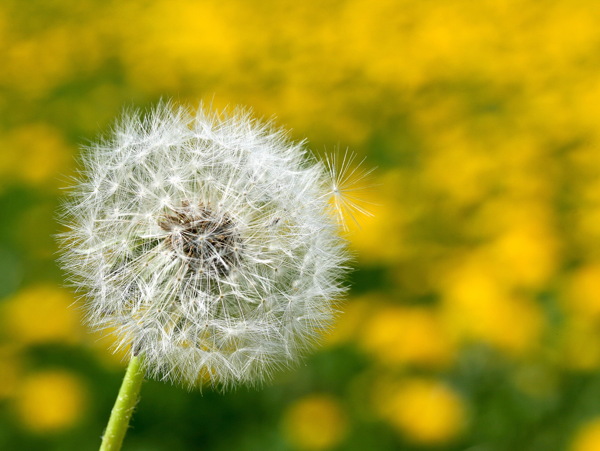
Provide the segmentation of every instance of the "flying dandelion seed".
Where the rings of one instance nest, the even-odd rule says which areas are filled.
[[[356,164],[356,155],[346,150],[343,155],[335,153],[327,156],[325,162],[329,175],[330,185],[330,189],[328,193],[339,223],[345,230],[349,230],[348,223],[349,220],[358,223],[357,216],[373,216],[367,207],[372,204],[364,199],[363,192],[371,187],[366,182],[374,169],[365,170],[362,166],[365,160],[364,158]]]
[[[347,271],[348,254],[331,209],[354,209],[353,199],[334,187],[343,181],[352,161],[344,157],[340,173],[335,171],[335,160],[324,164],[313,159],[302,143],[291,143],[284,132],[253,119],[241,109],[231,114],[211,114],[162,103],[145,116],[135,113],[124,116],[108,138],[87,148],[83,168],[65,212],[68,230],[63,237],[65,253],[61,260],[76,286],[86,293],[87,320],[94,329],[114,329],[118,348],[129,349],[130,356],[143,355],[147,375],[191,386],[207,381],[224,387],[237,383],[258,383],[268,378],[274,369],[294,363],[327,329],[334,313],[334,302],[345,292],[340,280]]]

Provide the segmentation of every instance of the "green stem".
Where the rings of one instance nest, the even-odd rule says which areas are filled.
[[[139,398],[139,394],[144,377],[144,373],[140,356],[134,356],[130,361],[125,375],[116,401],[111,413],[107,427],[102,439],[102,443],[100,447],[100,451],[117,451],[121,449],[122,443],[128,428],[129,423],[131,416]]]

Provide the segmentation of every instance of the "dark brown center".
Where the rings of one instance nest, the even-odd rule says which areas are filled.
[[[186,202],[179,208],[163,216],[159,221],[159,226],[170,234],[166,239],[168,244],[178,256],[186,261],[190,270],[196,272],[202,272],[214,276],[226,276],[239,262],[240,257],[241,241],[231,217],[226,214],[217,214],[210,207],[202,205],[196,206],[191,206]]]

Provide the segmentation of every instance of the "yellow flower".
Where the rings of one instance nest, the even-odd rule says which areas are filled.
[[[44,433],[67,428],[72,426],[80,419],[85,408],[86,400],[86,391],[80,379],[71,373],[61,370],[50,370],[35,374],[26,379],[15,400],[15,407],[19,417],[24,425],[32,431]]]
[[[478,340],[496,347],[510,354],[522,355],[537,347],[544,325],[544,317],[540,306],[529,298],[512,293],[498,278],[486,260],[474,254],[471,259],[467,259],[450,273],[443,286],[445,316],[458,336],[468,340]]]
[[[564,302],[568,310],[586,317],[600,317],[600,286],[598,282],[600,279],[600,264],[592,264],[581,267],[572,274],[567,286]]]
[[[374,189],[370,189],[360,192],[361,205],[373,216],[361,215],[359,224],[349,219],[347,223],[351,231],[349,238],[351,247],[357,250],[360,259],[368,263],[375,262],[397,262],[400,256],[406,253],[405,225],[407,212],[400,206],[398,201],[394,199],[392,193],[382,193]],[[390,171],[377,179],[374,183],[387,187],[391,191],[397,191],[399,177],[403,175],[398,171]]]
[[[426,307],[399,307],[386,307],[379,310],[366,322],[363,332],[360,336],[360,346],[381,362],[388,365],[413,364],[428,367],[435,367],[447,365],[453,360],[455,350],[452,340],[448,335],[444,325],[434,310]]]
[[[458,437],[464,429],[466,424],[466,408],[462,399],[450,388],[438,381],[418,378],[406,380],[396,384],[380,386],[376,393],[375,402],[376,410],[400,432],[413,442],[429,445],[446,443]]]
[[[239,31],[240,24],[231,8],[224,3],[214,4],[207,2],[200,3],[187,0],[178,0],[171,2],[153,2],[151,6],[132,3],[121,9],[116,25],[121,34],[120,56],[124,62],[127,75],[133,84],[147,90],[164,91],[180,88],[188,78],[205,80],[212,76],[236,73],[231,67],[239,55],[239,47],[243,39]],[[131,22],[135,22],[136,27],[130,27]],[[138,39],[141,34],[145,39]]]
[[[337,400],[328,395],[322,394],[313,394],[299,400],[289,407],[285,415],[283,422],[284,433],[290,443],[300,450],[325,450],[337,446],[345,437],[347,430],[347,422],[343,411]]]
[[[435,133],[423,132],[433,136],[426,138],[434,141],[430,144],[432,148],[443,148],[444,152],[432,152],[424,157],[424,168],[422,176],[431,188],[443,194],[454,205],[462,207],[482,200],[485,194],[487,185],[497,162],[491,154],[481,151],[482,144],[475,141],[462,126],[452,125],[437,129]]]
[[[495,272],[508,284],[519,286],[536,288],[544,285],[553,273],[556,266],[557,240],[548,228],[549,219],[541,219],[530,221],[515,221],[515,224],[503,233],[485,249],[494,265]]]
[[[82,333],[80,314],[73,305],[74,299],[64,290],[51,285],[42,285],[25,289],[6,301],[2,307],[2,322],[5,328],[15,341],[24,344],[38,344],[48,342],[59,342],[74,343],[78,341]]]
[[[568,451],[596,451],[600,449],[600,416],[593,419],[582,425],[576,433],[571,445]]]

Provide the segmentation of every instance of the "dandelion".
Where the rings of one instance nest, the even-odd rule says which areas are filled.
[[[65,252],[61,260],[76,286],[86,294],[87,322],[95,329],[112,329],[117,339],[116,348],[128,350],[131,360],[126,379],[138,388],[144,375],[193,387],[207,382],[224,388],[238,383],[257,384],[269,378],[275,369],[292,364],[323,334],[335,313],[335,301],[344,293],[341,277],[345,274],[348,255],[344,241],[339,234],[335,209],[339,202],[331,202],[332,191],[331,168],[313,158],[302,143],[289,142],[285,132],[253,119],[248,113],[238,109],[232,114],[196,112],[164,102],[144,116],[137,113],[125,114],[110,136],[86,149],[82,171],[65,210],[68,230],[63,237]]]

